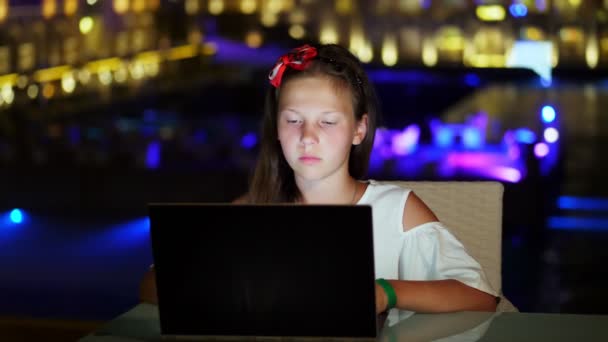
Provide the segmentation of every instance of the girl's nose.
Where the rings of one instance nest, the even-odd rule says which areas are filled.
[[[309,145],[316,144],[318,141],[318,135],[314,126],[314,124],[310,123],[305,123],[302,125],[301,136],[301,143],[304,145]]]

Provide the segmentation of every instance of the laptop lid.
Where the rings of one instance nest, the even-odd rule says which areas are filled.
[[[161,335],[230,337],[235,336],[251,336],[376,338],[376,329],[372,212],[370,206],[282,205],[179,204],[151,204],[149,208],[153,254],[156,272]]]

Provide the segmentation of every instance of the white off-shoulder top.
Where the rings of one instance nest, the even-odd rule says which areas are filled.
[[[357,205],[371,205],[373,216],[375,266],[376,278],[407,280],[432,280],[455,279],[469,286],[490,294],[496,296],[496,292],[489,283],[479,263],[469,255],[460,241],[441,222],[429,222],[405,231],[402,226],[404,209],[411,190],[392,184],[387,184],[369,179],[367,188]]]

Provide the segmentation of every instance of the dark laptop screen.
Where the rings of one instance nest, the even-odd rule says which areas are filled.
[[[162,334],[171,335],[289,336],[373,337],[376,333],[372,228],[371,208],[366,206],[291,206],[205,205],[190,204],[186,205],[150,205],[152,243],[157,279]]]

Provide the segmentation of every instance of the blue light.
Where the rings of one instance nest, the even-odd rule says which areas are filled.
[[[146,153],[146,167],[150,169],[157,169],[160,165],[161,155],[160,157],[161,151],[161,147],[159,142],[157,141],[153,141],[148,145]]]
[[[70,144],[74,146],[79,144],[81,140],[81,135],[80,130],[78,126],[70,126],[68,132]]]
[[[202,129],[194,132],[193,137],[193,139],[196,143],[200,144],[204,144],[207,142],[208,138],[207,133],[203,130]]]
[[[527,7],[524,4],[518,3],[514,4],[512,4],[509,8],[509,10],[513,17],[522,17],[526,16],[528,11]]]
[[[139,242],[144,241],[149,238],[150,224],[150,220],[148,216],[145,216],[125,222],[121,224],[114,226],[114,232],[118,234],[115,237],[119,240],[134,242]]]
[[[154,125],[146,124],[142,127],[141,128],[141,132],[143,136],[147,137],[151,137],[157,134],[157,129]]]
[[[481,132],[478,128],[472,127],[466,127],[462,133],[462,143],[466,148],[477,149],[481,148],[483,144],[483,141]]]
[[[91,245],[86,246],[89,251],[99,251],[103,250],[107,251],[108,245],[115,251],[122,249],[131,249],[149,242],[150,234],[150,218],[146,216],[144,217],[135,218],[107,226],[98,233],[91,233],[94,238],[90,239]]]
[[[552,79],[551,79],[540,77],[540,83],[542,87],[547,88],[551,86],[552,84]]]
[[[241,140],[241,146],[247,149],[250,149],[254,147],[257,143],[258,139],[257,140],[257,135],[254,133],[249,133],[245,135],[244,135]]]
[[[608,211],[608,198],[579,197],[573,196],[560,196],[557,201],[558,208],[564,210],[575,210],[598,211]]]
[[[514,247],[518,248],[522,246],[523,239],[522,238],[520,235],[513,235],[511,239],[511,245]]]
[[[453,143],[454,138],[454,134],[453,130],[448,127],[440,127],[434,135],[434,141],[436,146],[441,147],[450,147]]]
[[[608,218],[579,217],[549,217],[547,223],[547,224],[550,229],[561,230],[594,231],[608,231]]]
[[[23,212],[19,209],[13,209],[10,213],[10,218],[11,222],[15,224],[19,224],[23,222]]]
[[[476,87],[480,86],[481,81],[477,74],[471,73],[467,73],[464,78],[464,80],[465,84],[471,87]]]
[[[530,130],[526,128],[521,128],[516,130],[515,130],[514,134],[515,136],[515,140],[521,143],[527,144],[531,144],[535,142],[536,140],[536,134]]]
[[[397,71],[394,69],[379,69],[377,70],[370,70],[368,73],[368,78],[375,84],[394,84],[392,83],[401,84],[420,84],[433,83],[438,82],[438,77],[430,75],[421,71]]]
[[[143,121],[146,122],[156,122],[158,119],[158,113],[156,110],[150,109],[148,109],[144,111],[143,116]]]
[[[551,123],[555,120],[556,116],[556,112],[554,108],[552,106],[546,105],[547,106],[543,106],[541,113],[542,117],[542,120],[546,123]]]

